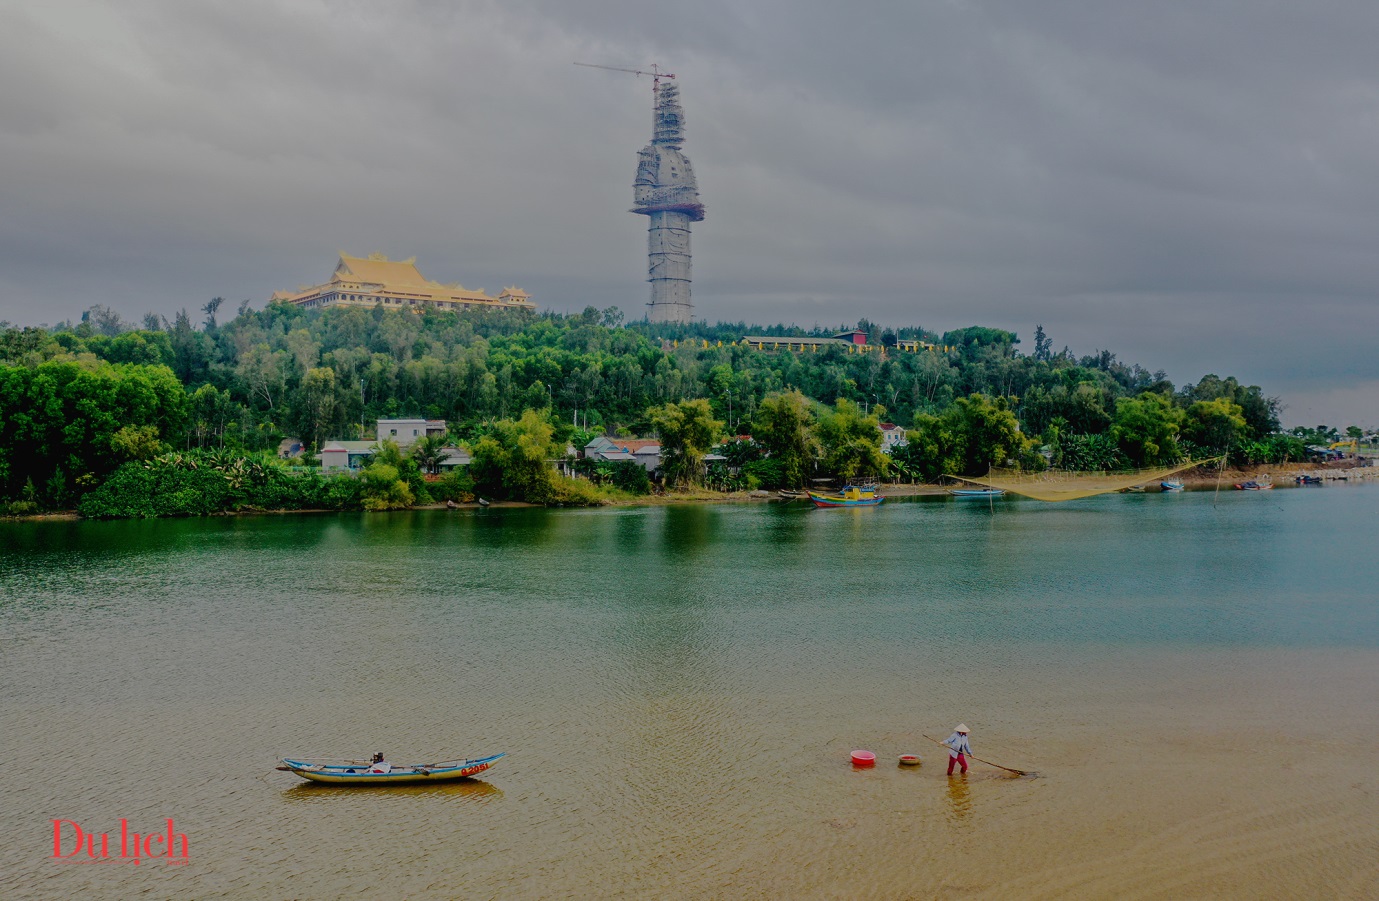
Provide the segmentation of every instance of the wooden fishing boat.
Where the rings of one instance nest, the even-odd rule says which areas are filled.
[[[984,488],[980,489],[949,489],[948,493],[952,496],[960,498],[992,498],[1005,496],[1006,492],[1002,489],[990,488]]]
[[[1320,485],[1323,481],[1320,476],[1304,475],[1297,475],[1294,480],[1298,485]]]
[[[843,488],[838,492],[820,492],[812,490],[808,490],[809,497],[816,507],[854,507],[879,505],[885,498],[877,494],[875,487],[862,487],[849,485]]]
[[[388,785],[446,781],[473,777],[488,770],[505,756],[504,752],[484,758],[441,762],[421,765],[392,766],[388,772],[376,772],[370,763],[346,762],[313,762],[285,758],[277,769],[291,772],[312,781],[340,785]]]
[[[1183,482],[1176,480],[1165,480],[1160,483],[1161,489],[1166,492],[1176,492],[1184,490],[1184,486]]]
[[[1248,491],[1269,490],[1274,487],[1272,482],[1251,480],[1241,483],[1234,484],[1235,489]]]

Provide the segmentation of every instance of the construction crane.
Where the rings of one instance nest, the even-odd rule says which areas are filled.
[[[578,66],[630,73],[638,76],[649,75],[653,77],[653,94],[659,87],[660,78],[675,79],[676,74],[664,72],[655,64],[651,64],[649,71],[587,63],[575,62],[574,65]]]

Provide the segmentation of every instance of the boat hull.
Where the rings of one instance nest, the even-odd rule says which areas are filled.
[[[1006,491],[998,489],[951,489],[947,492],[952,496],[959,498],[993,498],[1005,496]]]
[[[831,493],[808,491],[808,496],[816,507],[866,507],[879,505],[884,500],[883,496],[877,495],[873,489],[863,489],[847,488],[841,493]]]
[[[448,761],[440,764],[424,766],[398,766],[388,773],[369,773],[369,764],[315,764],[305,761],[283,759],[281,768],[314,782],[341,785],[394,785],[441,782],[474,777],[492,768],[507,752],[484,758],[462,761]]]
[[[837,500],[826,498],[810,497],[816,507],[859,507],[876,506],[882,503],[884,498],[880,497],[858,500]]]

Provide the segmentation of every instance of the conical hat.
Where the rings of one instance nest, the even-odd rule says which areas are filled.
[[[954,731],[960,733],[966,734],[970,731],[968,727],[965,723],[960,723],[955,727]]]

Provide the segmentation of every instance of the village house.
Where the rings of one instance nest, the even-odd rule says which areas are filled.
[[[472,455],[467,448],[448,446],[442,449],[445,455],[438,464],[438,469],[443,473],[448,473],[460,467],[468,466],[472,461]]]
[[[408,448],[420,438],[438,435],[444,435],[447,431],[447,423],[443,420],[411,419],[378,419],[376,433],[378,440],[392,440],[402,449]]]
[[[380,444],[376,441],[328,441],[318,454],[323,471],[332,472],[356,472],[366,466],[372,456],[378,452]],[[447,446],[442,449],[443,456],[438,465],[440,473],[447,473],[459,467],[468,466],[472,461],[472,456],[468,449],[455,446]]]
[[[881,450],[889,455],[894,448],[907,446],[906,429],[893,423],[883,422],[878,425],[882,437]]]
[[[637,462],[651,475],[659,468],[661,460],[661,446],[658,439],[630,439],[601,436],[589,442],[582,450],[582,457],[599,462]]]
[[[862,329],[849,329],[834,334],[830,337],[813,336],[799,337],[769,336],[744,336],[740,342],[756,350],[770,352],[783,350],[798,353],[818,352],[833,347],[845,347],[848,353],[861,353],[893,351],[911,353],[933,350],[947,353],[951,348],[916,339],[899,339],[890,347],[868,344],[868,334]]]
[[[357,471],[365,466],[368,460],[378,449],[376,441],[330,441],[323,446],[318,455],[321,462],[322,470],[328,472],[340,472]]]

